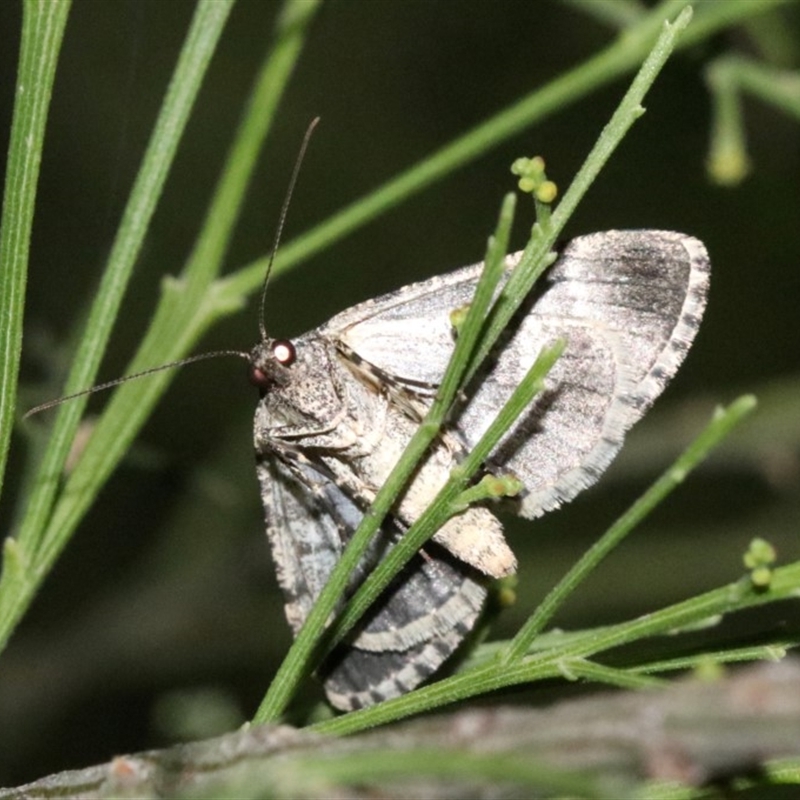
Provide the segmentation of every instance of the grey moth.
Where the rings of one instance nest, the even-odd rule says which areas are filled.
[[[689,236],[669,231],[639,230],[598,233],[573,239],[539,283],[481,373],[471,383],[458,410],[386,521],[351,581],[351,592],[420,514],[448,478],[450,469],[480,437],[545,345],[562,336],[568,345],[546,380],[546,388],[496,448],[484,469],[514,473],[525,486],[521,494],[504,505],[523,517],[534,518],[568,500],[596,481],[620,449],[626,431],[644,414],[680,366],[697,331],[706,303],[710,264],[703,243]],[[262,392],[255,415],[254,442],[268,535],[290,626],[298,631],[360,520],[429,406],[454,346],[451,312],[470,302],[481,268],[479,263],[346,309],[324,325],[289,342],[265,338],[250,352],[251,376]],[[513,573],[517,565],[493,505],[472,507],[450,520],[406,567],[351,636],[330,655],[319,671],[329,701],[340,710],[351,710],[404,694],[432,675],[468,635],[483,608],[488,580]],[[519,262],[519,253],[507,256],[506,275]]]

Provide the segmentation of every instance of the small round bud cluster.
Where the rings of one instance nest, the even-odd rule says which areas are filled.
[[[750,576],[753,586],[758,589],[767,589],[771,581],[773,565],[777,557],[776,551],[772,544],[761,538],[756,537],[751,541],[748,549],[743,558],[744,566],[750,570]]]
[[[537,156],[532,158],[519,158],[514,161],[511,168],[511,172],[519,177],[518,185],[521,191],[532,194],[539,202],[547,204],[553,203],[557,195],[557,185],[552,181],[547,179],[545,172],[545,163],[543,158]]]

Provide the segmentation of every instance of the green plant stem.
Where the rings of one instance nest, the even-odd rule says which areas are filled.
[[[684,480],[686,476],[755,406],[753,397],[744,397],[732,405],[725,414],[714,420],[677,460],[608,530],[573,566],[548,595],[519,631],[501,656],[502,662],[509,663],[525,656],[536,638],[571,594],[627,536],[656,507]]]
[[[706,70],[706,81],[712,95],[712,119],[709,152],[707,160],[707,169],[711,178],[722,185],[736,185],[746,176],[750,167],[746,145],[746,137],[737,83],[732,74],[721,61],[717,61]]]
[[[800,121],[800,72],[777,69],[737,55],[721,56],[705,69],[706,81],[712,94],[713,112],[708,162],[708,169],[712,178],[722,185],[736,185],[747,175],[750,166],[746,145],[746,137],[741,104],[741,93],[745,91]]]
[[[672,671],[693,669],[709,663],[717,664],[768,660],[777,661],[783,658],[789,649],[800,645],[800,639],[788,637],[783,639],[778,639],[767,645],[763,645],[713,650],[699,653],[695,652],[658,661],[651,661],[625,668],[626,673],[647,674],[658,674]],[[614,626],[602,626],[591,629],[567,631],[556,629],[544,633],[533,642],[527,656],[548,651],[553,652],[582,642],[586,643],[596,639],[598,635]],[[480,645],[464,664],[462,669],[463,673],[474,668],[481,668],[498,659],[506,650],[509,642],[496,641]],[[701,627],[710,627],[718,622],[718,619],[701,620]]]
[[[231,0],[218,3],[204,0],[198,6],[165,98],[141,167],[127,204],[82,336],[65,389],[67,395],[92,384],[109,339],[113,324],[118,314],[137,259],[203,78],[231,7]],[[59,489],[64,467],[87,397],[61,405],[16,539],[20,547],[29,553],[32,560],[43,536],[56,494]],[[0,614],[0,640],[7,629]]]
[[[209,318],[232,312],[233,307],[208,301],[215,293],[211,281],[219,274],[223,257],[246,190],[253,173],[252,164],[274,117],[276,105],[290,76],[304,39],[304,32],[317,4],[308,0],[288,0],[279,23],[278,40],[265,61],[254,88],[251,101],[227,160],[225,169],[208,212],[204,231],[180,279],[169,279],[164,282],[162,301],[131,369],[172,361],[187,351],[209,324]],[[46,532],[47,550],[41,557],[42,562],[50,562],[61,548],[124,453],[167,384],[169,375],[161,374],[144,381],[124,385],[112,398],[54,510]]]
[[[665,0],[645,14],[601,52],[497,114],[368,195],[356,201],[311,230],[283,246],[274,266],[275,277],[305,260],[509,138],[547,118],[552,112],[564,110],[584,97],[639,67],[658,36],[665,19],[674,18],[687,4],[688,0]],[[723,3],[704,3],[698,8],[691,25],[682,35],[677,47],[681,49],[704,40],[718,32],[747,19],[794,0],[735,0]],[[229,301],[260,289],[268,258],[260,258],[220,281],[218,297]]]
[[[178,63],[117,235],[80,344],[67,385],[67,393],[92,384],[150,221],[154,212],[195,98],[231,7],[231,1],[203,0],[198,6]],[[58,488],[64,464],[86,399],[61,406],[27,509],[16,539],[7,552],[14,552],[16,557],[5,563],[0,586],[0,648],[4,644],[75,527],[62,524],[57,514],[48,534],[44,528]],[[24,568],[24,574],[12,575],[12,565]],[[68,487],[66,496],[74,501],[81,491],[71,494]]]
[[[265,64],[248,115],[261,116],[262,120],[246,120],[240,129],[209,214],[221,211],[196,249],[182,279],[165,282],[163,302],[138,356],[152,366],[152,352],[171,348],[175,358],[191,346],[207,322],[208,296],[202,289],[218,274],[227,241],[252,172],[229,162],[233,159],[253,160],[256,141],[259,146],[274,116],[277,100],[290,75],[300,49],[305,28],[317,4],[309,0],[288,0],[281,19],[281,40]],[[161,374],[135,387],[129,383],[116,393],[59,498],[36,550],[24,546],[21,540],[7,540],[3,579],[0,583],[0,642],[3,646],[91,502],[120,459],[167,383],[166,375]],[[193,52],[182,56],[172,83],[186,82],[196,89],[223,23],[223,13],[229,5],[209,0],[198,6],[197,20],[186,42]],[[169,95],[161,115],[172,121],[157,126],[149,151],[169,151],[176,126],[188,110],[184,106],[189,100],[188,84],[178,93],[179,109],[169,108]],[[144,210],[151,212],[154,199],[140,198],[134,190],[130,204],[146,206],[135,213],[128,211],[138,235]],[[31,509],[33,522],[40,523],[47,520],[40,502]],[[62,472],[45,463],[44,473],[53,482]],[[150,165],[146,157],[143,169],[160,174],[165,164]],[[158,188],[152,175],[138,180],[154,191]],[[215,315],[232,310],[216,303]],[[63,406],[65,417],[76,403]],[[187,60],[193,68],[185,75]],[[222,203],[228,204],[227,210],[219,210]],[[170,141],[160,142],[163,133]],[[129,245],[120,249],[130,253]],[[119,288],[119,279],[112,282]]]
[[[209,284],[219,273],[228,241],[250,179],[257,153],[274,118],[276,106],[298,57],[307,23],[312,17],[316,4],[307,0],[288,0],[279,23],[278,42],[266,60],[253,92],[251,101],[232,147],[208,214],[208,223],[180,279],[167,282],[164,288],[164,301],[132,367],[139,363],[152,364],[153,352],[162,352],[166,343],[176,353],[191,346],[198,334],[196,321],[207,310],[202,300]],[[143,423],[166,383],[167,375],[157,375],[140,386],[129,384],[116,393],[65,488],[62,498],[55,508],[37,558],[38,576],[46,573],[104,482],[124,453],[137,430]]]
[[[719,80],[731,84],[736,88],[746,91],[800,121],[800,71],[776,69],[742,56],[727,56],[717,60],[709,69],[709,74]]]
[[[629,673],[648,674],[662,673],[695,669],[710,662],[715,665],[719,665],[727,663],[750,663],[761,660],[766,661],[779,661],[785,657],[789,648],[796,647],[800,643],[796,640],[786,640],[768,645],[728,649],[672,658],[654,662],[650,662],[625,670]]]
[[[644,689],[662,686],[667,682],[659,678],[655,678],[644,672],[637,672],[636,670],[611,667],[581,658],[576,659],[565,659],[559,662],[559,667],[562,677],[572,682],[580,680],[589,681],[619,688],[634,689]]]
[[[56,67],[72,0],[45,3],[26,0],[23,4],[22,31],[16,92],[7,163],[0,234],[0,367],[0,494],[2,489],[9,445],[14,424],[18,376],[21,355],[25,292],[34,210],[46,124]]]
[[[279,25],[276,43],[265,60],[208,211],[203,232],[180,277],[164,280],[162,297],[151,325],[128,371],[135,372],[155,364],[172,362],[185,354],[214,320],[241,307],[242,298],[217,303],[213,281],[221,270],[225,252],[253,171],[255,159],[274,120],[277,104],[287,84],[302,47],[306,27],[312,18],[317,3],[306,0],[288,0]],[[49,527],[53,542],[58,548],[64,531],[74,529],[144,423],[172,377],[168,371],[141,381],[124,384],[114,395],[96,427],[93,436],[69,480],[62,498],[54,511]]]
[[[546,229],[536,224],[519,264],[510,277],[494,309],[487,336],[481,348],[476,351],[469,375],[474,374],[478,366],[508,324],[519,305],[519,298],[527,296],[539,274],[552,260],[551,249],[577,206],[632,125],[644,112],[641,103],[686,29],[692,16],[691,8],[684,8],[674,23],[664,22],[662,32],[637,73],[628,90],[548,221]]]

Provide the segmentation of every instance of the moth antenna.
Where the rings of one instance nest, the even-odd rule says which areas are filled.
[[[232,350],[224,350],[199,354],[144,370],[140,372],[125,376],[43,403],[32,408],[23,415],[23,420],[41,412],[86,395],[107,390],[129,381],[145,377],[164,370],[183,366],[204,360],[219,357],[234,356],[250,361],[251,357],[249,353]],[[304,136],[293,170],[286,196],[281,211],[273,245],[262,288],[259,307],[259,328],[262,341],[268,339],[264,319],[266,290],[286,219],[291,199],[311,136],[321,117],[316,116],[310,123]]]
[[[316,117],[310,123],[304,136],[293,170],[285,199],[283,203],[269,260],[262,287],[259,308],[259,329],[262,342],[268,338],[265,323],[265,308],[266,292],[268,283],[286,219],[289,206],[298,177],[301,166],[312,134],[321,117]]]
[[[109,389],[132,380],[138,379],[162,371],[217,357],[236,356],[249,361],[250,357],[248,353],[232,350],[223,350],[199,354],[148,369],[93,386],[75,393],[52,400],[36,406],[25,413],[22,418],[24,420],[43,411],[80,397]]]

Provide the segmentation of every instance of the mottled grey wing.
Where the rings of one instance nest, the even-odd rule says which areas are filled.
[[[529,343],[551,341],[556,335],[566,337],[567,349],[548,377],[547,389],[517,423],[491,458],[520,476],[528,490],[520,499],[519,512],[531,518],[559,505],[596,481],[619,451],[626,431],[646,412],[680,366],[696,334],[705,307],[709,273],[708,255],[701,242],[680,233],[656,231],[612,231],[573,239],[546,276],[542,292],[476,390],[459,423],[471,443],[477,440],[487,425],[487,410],[495,405],[495,395],[508,396],[537,354]]]
[[[336,648],[319,670],[329,701],[340,710],[352,710],[407,693],[431,675],[456,649],[475,624],[487,594],[478,574],[432,543],[406,566],[405,570],[390,585],[349,640]],[[304,462],[293,463],[291,468],[276,458],[260,457],[256,463],[266,515],[267,529],[280,586],[285,594],[287,617],[296,635],[364,513],[332,482]],[[352,591],[401,533],[390,519],[351,581]]]
[[[526,485],[517,511],[530,518],[555,507],[596,481],[621,447],[623,435],[651,405],[680,365],[697,331],[705,305],[710,264],[703,244],[694,238],[673,231],[608,231],[572,240],[524,306],[485,372],[477,377],[456,424],[469,446],[476,442],[544,347],[558,337],[567,338],[567,349],[548,377],[547,387],[492,455],[492,462],[500,468],[512,469]],[[438,384],[454,344],[449,312],[469,301],[479,272],[479,264],[357,306],[332,319],[325,332],[402,384]],[[518,264],[519,254],[508,257],[509,269]]]

